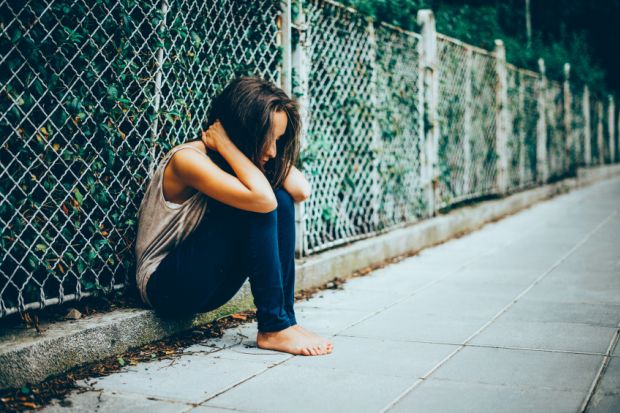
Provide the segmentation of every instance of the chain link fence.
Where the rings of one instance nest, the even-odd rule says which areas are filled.
[[[286,12],[289,3],[272,0],[203,2],[195,0],[51,0],[47,2],[0,1],[0,122],[2,258],[0,264],[0,317],[121,288],[133,280],[136,214],[145,186],[160,158],[173,146],[195,138],[213,97],[237,75],[258,75],[282,85],[292,78],[292,92],[305,104],[304,132],[300,166],[314,187],[311,198],[298,206],[298,256],[305,256],[408,224],[463,201],[512,191],[568,175],[573,167],[618,161],[612,125],[618,113],[606,98],[590,95],[586,88],[571,85],[570,116],[567,123],[563,85],[553,81],[543,82],[543,75],[506,64],[505,91],[496,51],[486,51],[432,31],[433,40],[387,24],[374,22],[352,9],[329,0],[305,0],[292,22]],[[303,57],[287,63],[291,49]],[[428,67],[421,57],[433,55]],[[292,36],[284,29],[291,23]]]
[[[2,169],[0,173],[1,194],[2,258],[0,265],[0,316],[105,292],[126,285],[133,275],[133,245],[136,234],[136,214],[146,183],[156,163],[171,146],[194,138],[209,107],[209,100],[236,75],[254,73],[278,82],[281,47],[277,42],[279,5],[272,1],[162,1],[126,0],[29,2],[2,0],[0,4],[0,118]]]
[[[510,190],[520,189],[532,186],[536,181],[536,123],[538,110],[537,105],[536,92],[537,78],[536,74],[508,64],[507,69],[508,104],[509,122],[507,147],[508,165],[508,186]]]

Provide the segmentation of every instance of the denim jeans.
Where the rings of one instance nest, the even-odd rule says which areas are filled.
[[[294,258],[295,240],[294,202],[288,191],[281,187],[274,190],[278,204],[277,209],[267,213],[261,213],[242,210],[209,198],[207,210],[201,222],[193,232],[164,258],[147,283],[147,294],[156,312],[163,316],[178,316],[210,311],[223,305],[234,296],[248,277],[256,308],[259,331],[277,331],[296,324],[294,305],[295,262]]]

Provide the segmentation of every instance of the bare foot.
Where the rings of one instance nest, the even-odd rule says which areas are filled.
[[[292,326],[279,331],[269,332],[258,332],[256,341],[259,348],[274,350],[299,355],[307,355],[305,356],[327,354],[327,349],[323,346],[319,340],[304,333],[298,328]]]
[[[327,350],[328,353],[331,353],[333,349],[333,344],[327,339],[323,337],[322,337],[315,333],[305,328],[298,324],[296,324],[291,328],[295,328],[310,337],[312,337],[319,341]]]

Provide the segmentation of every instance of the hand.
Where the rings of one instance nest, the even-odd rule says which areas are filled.
[[[230,139],[222,125],[220,121],[216,120],[206,131],[202,131],[202,135],[201,139],[204,144],[208,148],[212,150],[218,151],[218,144],[221,145],[225,141],[230,141]]]

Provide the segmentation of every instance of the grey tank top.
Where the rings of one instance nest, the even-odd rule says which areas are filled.
[[[150,276],[156,269],[165,256],[191,234],[200,222],[206,210],[208,197],[200,192],[195,193],[178,207],[173,208],[168,205],[163,195],[163,175],[164,169],[173,154],[182,148],[190,148],[208,156],[192,145],[182,144],[171,149],[164,157],[153,173],[144,195],[138,211],[138,227],[135,248],[136,270],[136,282],[142,301],[152,307],[146,293],[146,286]]]

